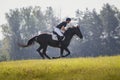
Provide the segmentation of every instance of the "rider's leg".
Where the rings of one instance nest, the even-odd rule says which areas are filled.
[[[55,31],[59,36],[63,36],[63,35],[62,31],[58,28],[55,27],[54,29],[54,33]]]
[[[58,38],[59,43],[59,47],[61,47],[63,36],[59,36],[59,40]]]
[[[61,46],[61,43],[64,36],[60,29],[58,28],[54,28],[54,30],[58,35],[59,46]]]

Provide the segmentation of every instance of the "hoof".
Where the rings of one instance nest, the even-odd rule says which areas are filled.
[[[52,59],[57,59],[61,57],[59,57],[52,57]]]

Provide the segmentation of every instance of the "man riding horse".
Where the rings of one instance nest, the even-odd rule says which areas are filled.
[[[72,20],[69,18],[67,18],[66,21],[63,22],[59,24],[59,25],[54,28],[54,32],[58,34],[60,36],[59,41],[54,40],[52,39],[52,35],[48,33],[43,33],[33,37],[32,38],[28,40],[27,44],[20,44],[18,43],[19,46],[25,48],[23,47],[27,47],[30,46],[36,42],[40,45],[38,49],[37,50],[37,51],[42,58],[44,59],[46,56],[49,60],[50,59],[52,58],[48,56],[46,52],[47,51],[47,47],[49,46],[53,47],[60,48],[60,56],[56,57],[52,57],[55,58],[65,57],[71,54],[70,53],[70,52],[68,48],[69,45],[73,36],[76,35],[80,38],[81,38],[82,40],[83,36],[80,30],[80,26],[75,26],[71,27],[66,30],[65,29],[66,25]],[[65,39],[62,40],[63,36],[63,32],[66,32],[64,33]],[[63,53],[64,53],[64,51],[65,51],[68,53],[64,55]],[[60,44],[61,46],[58,45]]]
[[[66,31],[65,26],[66,28],[67,24],[71,22],[71,18],[66,18],[66,21],[61,22],[60,24],[55,27],[54,26],[54,30],[53,33],[57,34],[58,39],[59,43],[59,46],[61,46],[62,39],[64,38],[64,32]]]

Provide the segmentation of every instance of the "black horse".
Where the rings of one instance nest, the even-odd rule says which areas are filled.
[[[28,45],[23,45],[19,44],[19,46],[23,47],[27,47],[33,44],[35,43],[33,42],[36,42],[40,44],[40,46],[37,50],[40,55],[44,60],[45,56],[49,59],[51,59],[46,53],[47,47],[50,46],[60,48],[60,56],[58,57],[52,57],[55,58],[65,57],[69,55],[70,55],[70,51],[69,51],[68,47],[72,38],[75,34],[80,38],[81,38],[82,40],[83,36],[79,28],[79,26],[75,26],[77,27],[68,28],[64,34],[65,38],[62,42],[61,45],[61,47],[59,47],[59,42],[55,40],[52,39],[52,35],[47,33],[43,33],[30,39],[27,44]],[[68,52],[66,55],[63,55],[64,50]],[[42,49],[42,53],[41,51]]]

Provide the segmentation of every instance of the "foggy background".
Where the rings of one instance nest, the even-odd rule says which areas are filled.
[[[88,57],[93,56],[91,57],[102,56],[106,56],[119,55],[120,53],[120,10],[115,6],[108,3],[102,5],[100,12],[97,12],[96,9],[90,10],[87,8],[83,11],[79,9],[79,7],[74,11],[75,15],[71,17],[73,22],[74,21],[77,22],[83,35],[84,39],[83,40],[79,39],[78,40],[76,36],[74,36],[70,44],[69,48],[71,52],[70,56],[67,57]],[[2,29],[2,33],[4,36],[5,37],[1,40],[0,41],[0,61],[8,60],[35,59],[39,59],[41,58],[37,52],[36,50],[39,46],[37,43],[34,45],[30,47],[26,48],[20,48],[17,44],[17,42],[24,43],[26,44],[29,39],[35,36],[40,34],[42,32],[52,32],[54,26],[55,26],[61,22],[61,20],[60,16],[57,16],[53,13],[55,13],[54,9],[51,6],[47,7],[43,12],[42,9],[40,6],[34,6],[36,7],[30,6],[28,7],[26,7],[11,9],[5,14],[6,20],[7,20],[6,23],[0,25],[1,29]],[[52,57],[54,56],[58,56],[60,55],[59,50],[60,49],[49,47],[48,46],[47,54]],[[62,19],[63,20],[65,20],[67,16]]]

